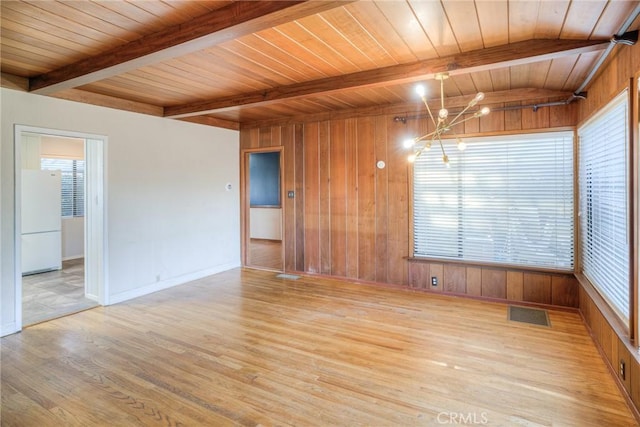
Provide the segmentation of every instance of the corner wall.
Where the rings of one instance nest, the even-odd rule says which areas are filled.
[[[16,124],[107,136],[105,174],[108,249],[107,253],[108,301],[114,303],[175,285],[240,265],[239,156],[238,132],[234,131],[88,105],[6,89],[0,92],[2,126],[0,157],[1,194],[0,201],[0,287],[2,336],[16,331],[15,295],[14,156],[13,130]],[[226,183],[231,183],[232,191],[225,190]]]
[[[640,353],[631,341],[624,326],[619,324],[616,317],[586,279],[580,279],[580,310],[593,338],[599,346],[604,357],[620,383],[635,406],[636,416],[640,415]],[[632,46],[618,46],[614,51],[613,57],[604,67],[588,89],[588,95],[587,99],[579,103],[578,118],[578,123],[584,122],[626,88],[632,89],[630,85],[631,80],[640,76],[640,42]],[[622,360],[625,364],[625,378],[621,376],[619,365]],[[634,258],[638,258],[638,250],[635,244],[632,252]],[[633,150],[638,150],[637,139]],[[634,190],[638,198],[638,187]],[[636,120],[630,126],[637,126]],[[634,233],[638,233],[637,227]],[[640,113],[636,110],[635,115]]]
[[[323,275],[496,299],[577,307],[577,283],[572,275],[561,275],[487,266],[472,266],[460,267],[460,263],[432,263],[408,260],[410,240],[410,206],[408,153],[401,144],[405,139],[425,131],[423,120],[395,121],[394,116],[411,116],[416,114],[416,104],[379,109],[378,113],[357,112],[347,115],[338,114],[319,121],[315,118],[304,121],[249,126],[240,130],[241,149],[284,146],[284,191],[295,191],[295,198],[285,198],[283,203],[284,215],[285,270]],[[470,120],[455,130],[457,134],[480,135],[507,133],[526,133],[541,129],[574,127],[576,120],[576,104],[540,109],[535,113],[531,108],[502,111],[498,108],[520,103],[489,105],[496,110],[486,117]],[[439,287],[431,287],[429,276],[438,276]],[[376,166],[379,159],[386,163],[382,170]]]

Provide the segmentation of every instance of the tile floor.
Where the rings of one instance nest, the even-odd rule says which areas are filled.
[[[97,306],[97,303],[84,297],[84,258],[63,261],[63,269],[55,271],[23,276],[22,280],[23,304],[23,327],[49,320]]]

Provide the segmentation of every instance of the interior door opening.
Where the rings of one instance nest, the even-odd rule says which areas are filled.
[[[245,150],[243,155],[244,207],[243,211],[244,225],[243,230],[244,264],[250,267],[282,271],[284,267],[282,181],[282,149],[271,149]]]
[[[16,232],[16,316],[19,328],[80,311],[106,303],[104,272],[103,156],[105,137],[21,126],[15,127]]]

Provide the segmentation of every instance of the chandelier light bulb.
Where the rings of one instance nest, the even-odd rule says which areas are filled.
[[[448,169],[450,166],[449,159],[447,155],[445,154],[442,159],[444,164]]]
[[[424,150],[430,150],[431,148],[431,141],[430,141],[426,143],[424,147]]]
[[[408,156],[408,160],[410,163],[414,163],[416,159],[417,155],[416,154],[412,154]]]
[[[490,112],[490,108],[488,107],[483,107],[480,111],[482,116],[485,116],[489,114]]]
[[[467,145],[466,143],[459,138],[457,140],[457,147],[460,151],[464,151],[466,149]]]
[[[441,120],[445,120],[448,116],[449,113],[447,109],[443,108],[444,109],[439,110],[439,117]]]
[[[422,85],[417,85],[415,89],[417,94],[422,98],[424,98],[426,94],[426,90],[424,86]]]
[[[408,148],[406,149],[413,147],[415,144],[415,140],[413,139],[405,139],[404,143],[403,144],[404,148]]]
[[[474,99],[476,102],[480,102],[481,101],[485,98],[485,94],[482,92],[478,92],[475,97]]]

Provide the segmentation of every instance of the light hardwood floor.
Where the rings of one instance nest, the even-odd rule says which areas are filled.
[[[64,261],[62,270],[48,272],[31,275],[23,276],[22,281],[22,302],[23,326],[27,326],[98,306],[98,303],[84,297],[84,258],[71,260]]]
[[[251,238],[248,244],[249,257],[248,261],[248,265],[258,268],[264,268],[279,271],[283,271],[282,246],[282,241],[267,240],[261,239],[255,239]]]
[[[507,321],[507,305],[317,278],[277,279],[274,272],[236,269],[110,307],[101,307],[37,325],[2,340],[2,426],[222,426],[226,425],[369,426],[413,426],[462,425],[519,426],[633,426],[637,424],[576,312],[549,311],[551,328]]]

